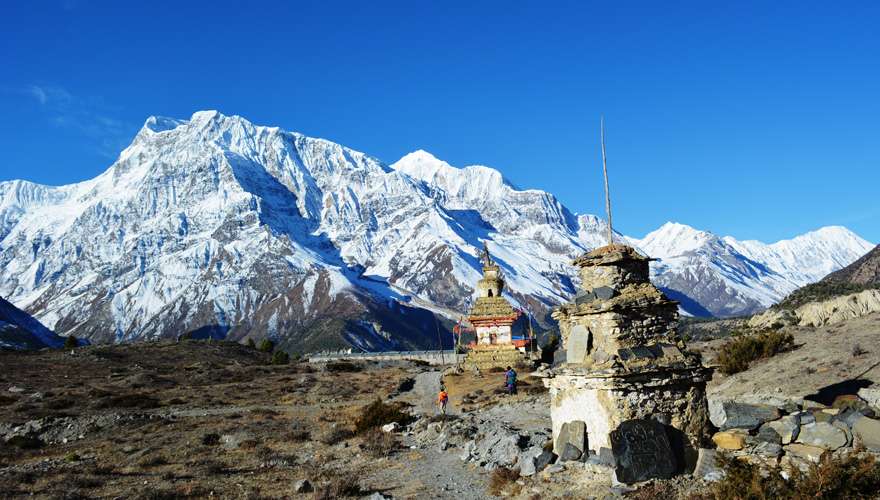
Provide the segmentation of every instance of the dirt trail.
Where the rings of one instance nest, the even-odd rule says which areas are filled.
[[[414,377],[415,381],[413,389],[401,395],[396,399],[412,404],[418,413],[425,415],[433,415],[439,412],[438,408],[436,404],[436,400],[440,387],[442,376],[442,371],[433,370],[420,373]],[[460,410],[454,407],[450,404],[447,408],[447,413],[452,414],[459,414]]]

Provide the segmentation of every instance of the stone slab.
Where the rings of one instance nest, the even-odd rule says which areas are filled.
[[[820,461],[822,454],[826,452],[824,448],[798,443],[792,443],[784,447],[785,453],[791,455],[816,463]]]
[[[773,405],[739,403],[739,402],[709,399],[710,421],[722,431],[735,428],[750,429],[755,429],[765,422],[779,419],[781,415],[779,409]]]
[[[864,417],[855,422],[852,427],[854,436],[858,437],[859,442],[868,450],[874,452],[880,452],[880,420]]]
[[[717,462],[717,454],[716,450],[702,448],[698,450],[698,456],[695,468],[693,474],[696,477],[709,482],[717,481],[723,478],[724,474],[723,470],[718,467]]]
[[[572,329],[566,342],[566,359],[568,363],[580,364],[584,362],[588,352],[589,340],[590,332],[584,325],[575,325]]]
[[[805,425],[801,427],[797,440],[798,443],[814,446],[829,450],[835,450],[847,445],[848,439],[847,433],[841,429],[827,422],[816,422],[816,423]]]
[[[800,427],[799,418],[795,415],[787,415],[778,420],[765,423],[760,429],[758,435],[761,436],[765,428],[771,429],[773,431],[779,436],[780,440],[776,442],[784,445],[796,441]]]
[[[740,431],[733,430],[729,431],[722,431],[717,433],[712,436],[712,440],[718,448],[728,450],[741,450],[745,445],[745,437],[748,435]]]
[[[618,428],[611,432],[611,442],[616,464],[615,470],[617,479],[622,482],[629,484],[655,478],[670,478],[675,472],[676,466],[675,457],[668,438],[665,427],[654,419],[634,419],[622,422]]]

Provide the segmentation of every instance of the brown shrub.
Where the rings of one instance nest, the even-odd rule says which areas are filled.
[[[794,344],[793,335],[777,331],[751,335],[737,336],[723,345],[718,355],[717,360],[721,372],[728,375],[744,371],[748,369],[750,362],[764,358],[768,358],[792,348]]]
[[[767,500],[781,498],[801,500],[813,499],[824,500],[858,498],[874,498],[880,489],[880,463],[871,455],[849,454],[836,457],[830,454],[825,454],[818,464],[812,464],[806,472],[793,470],[789,481],[785,481],[779,473],[779,469],[762,472],[761,468],[725,455],[719,455],[719,464],[725,472],[724,478],[710,486],[708,491],[693,497],[712,500]]]
[[[351,373],[363,371],[363,367],[359,365],[343,361],[339,362],[328,362],[325,366],[326,371],[331,372]]]
[[[362,490],[355,479],[351,476],[334,477],[329,483],[315,490],[315,500],[332,500],[343,497],[356,497],[363,496],[366,492]]]
[[[500,496],[506,491],[514,495],[518,493],[519,488],[516,482],[520,477],[519,471],[517,470],[504,467],[499,467],[493,470],[489,480],[488,491],[491,495]]]
[[[362,408],[360,416],[356,419],[355,430],[358,435],[371,429],[383,426],[392,422],[396,422],[401,425],[406,425],[412,421],[412,416],[402,411],[404,404],[400,403],[386,403],[377,398],[374,402]]]
[[[334,445],[346,440],[354,436],[354,432],[347,428],[341,427],[333,427],[322,435],[319,440],[324,444],[329,445]]]
[[[387,457],[400,446],[394,434],[384,432],[377,427],[363,433],[363,441],[362,445],[364,450],[372,456],[376,458],[383,457]]]
[[[96,407],[100,409],[119,408],[126,408],[149,409],[160,407],[160,402],[150,396],[134,393],[107,397],[102,399],[97,403]]]

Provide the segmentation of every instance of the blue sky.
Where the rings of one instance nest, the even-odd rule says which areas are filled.
[[[249,8],[242,2],[99,2],[63,0],[4,3],[0,10],[0,180],[23,178],[52,185],[88,179],[105,170],[150,114],[186,118],[196,110],[211,109],[342,143],[391,163],[407,152],[422,148],[455,165],[484,164],[498,168],[518,186],[549,190],[575,212],[603,213],[598,118],[606,115],[615,221],[619,230],[639,237],[670,219],[735,237],[774,241],[825,225],[844,224],[874,243],[880,241],[880,3],[874,2],[463,2],[261,2]]]

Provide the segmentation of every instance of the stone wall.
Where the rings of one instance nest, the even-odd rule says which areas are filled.
[[[307,360],[312,363],[320,363],[334,361],[383,361],[410,360],[423,361],[433,365],[449,365],[458,364],[464,361],[465,355],[451,350],[435,351],[409,351],[366,353],[322,353],[310,355]]]
[[[469,370],[476,368],[480,370],[488,370],[494,368],[505,368],[509,366],[523,367],[531,363],[530,355],[521,351],[511,345],[507,346],[498,346],[498,348],[476,349],[470,349],[462,363],[462,368]]]

